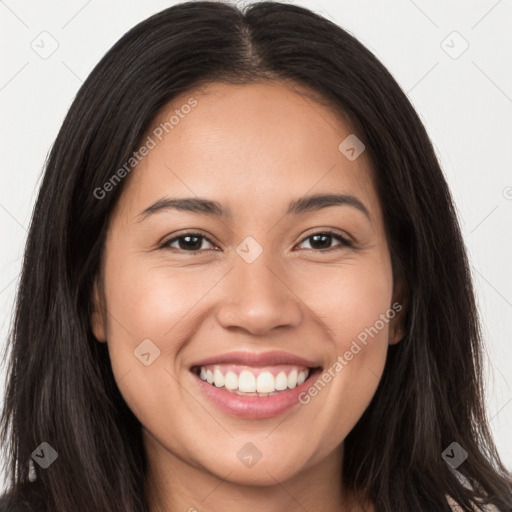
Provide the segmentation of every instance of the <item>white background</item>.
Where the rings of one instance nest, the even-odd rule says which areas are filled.
[[[512,252],[511,222],[512,218],[512,0],[452,1],[403,0],[389,1],[288,1],[308,7],[325,16],[353,34],[383,62],[409,97],[426,125],[450,185],[457,207],[472,265],[486,341],[488,413],[499,451],[507,466],[512,469],[512,280],[511,272]],[[6,343],[27,231],[44,161],[77,90],[104,53],[130,28],[150,15],[176,2],[154,0],[141,2],[85,0],[60,1],[0,0],[0,106],[1,110],[0,125],[0,346]],[[44,60],[31,47],[44,45],[47,50],[58,43],[56,51]],[[2,368],[1,377],[3,384],[6,371]],[[466,43],[470,46],[458,56]]]

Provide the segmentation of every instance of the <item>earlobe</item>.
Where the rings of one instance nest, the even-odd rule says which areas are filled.
[[[394,330],[393,328],[393,333],[389,340],[389,344],[392,345],[399,343],[403,337],[404,336],[402,328],[398,327],[397,326]]]
[[[93,305],[93,310],[91,316],[91,328],[94,335],[96,339],[100,342],[106,342],[106,331],[104,315],[102,314],[103,310],[103,306],[101,298],[97,281],[95,280],[93,290],[93,297],[92,301]]]
[[[402,280],[400,279],[397,283],[393,296],[392,304],[399,304],[400,308],[396,315],[390,323],[389,338],[389,344],[392,345],[399,343],[405,336],[404,319],[406,315],[408,304],[407,294]]]

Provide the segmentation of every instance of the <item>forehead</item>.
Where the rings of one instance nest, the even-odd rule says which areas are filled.
[[[194,195],[211,198],[230,206],[233,211],[246,208],[268,210],[270,205],[284,203],[307,194],[324,193],[349,193],[360,197],[374,218],[380,218],[380,209],[373,184],[370,160],[364,151],[351,162],[339,148],[340,144],[353,133],[350,124],[330,108],[314,100],[308,90],[280,82],[263,82],[240,85],[214,83],[174,98],[159,114],[143,138],[146,142],[151,138],[151,148],[131,174],[122,198],[124,204],[135,208],[164,195],[173,196]]]

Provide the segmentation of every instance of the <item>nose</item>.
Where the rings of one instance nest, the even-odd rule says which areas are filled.
[[[290,285],[283,271],[275,270],[276,264],[271,268],[267,259],[262,255],[256,261],[249,263],[240,258],[235,261],[233,269],[228,274],[223,284],[222,301],[217,310],[217,320],[224,328],[232,330],[238,328],[255,335],[262,335],[278,327],[295,327],[300,324],[303,316],[303,304]]]

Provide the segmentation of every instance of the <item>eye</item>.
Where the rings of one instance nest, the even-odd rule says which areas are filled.
[[[214,245],[206,236],[200,233],[189,232],[175,237],[163,243],[159,248],[172,248],[187,252],[201,252],[202,248],[202,242],[205,241]],[[310,249],[322,252],[337,248],[335,247],[329,247],[334,239],[340,241],[339,247],[354,247],[353,243],[335,232],[329,230],[325,230],[311,235],[305,238],[300,245],[306,241],[311,239],[310,245]],[[172,247],[176,242],[178,246]]]
[[[185,233],[179,236],[173,238],[163,243],[159,248],[175,248],[187,252],[198,252],[201,248],[203,240],[208,242],[213,245],[213,243],[209,239],[200,233],[194,233]],[[177,242],[179,247],[172,247],[172,245]]]
[[[302,241],[300,245],[306,241],[311,239],[310,245],[310,249],[319,251],[323,252],[332,249],[336,249],[336,247],[330,247],[331,242],[335,239],[341,242],[338,247],[352,247],[355,245],[353,243],[340,235],[339,234],[329,230],[318,232],[307,237]]]

